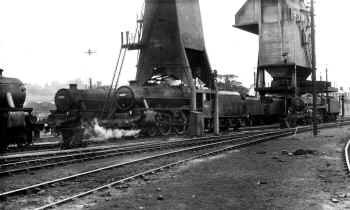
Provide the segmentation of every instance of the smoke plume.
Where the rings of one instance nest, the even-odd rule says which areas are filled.
[[[96,119],[91,123],[90,122],[89,126],[84,126],[85,128],[85,135],[89,136],[90,137],[100,138],[107,139],[120,139],[124,137],[136,137],[139,135],[140,131],[141,130],[134,130],[114,129],[107,129],[99,125],[98,120]]]

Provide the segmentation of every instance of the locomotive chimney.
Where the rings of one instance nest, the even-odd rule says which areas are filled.
[[[69,84],[69,89],[72,90],[77,90],[77,84]]]
[[[3,75],[1,74],[3,73],[3,69],[0,69],[0,79]]]

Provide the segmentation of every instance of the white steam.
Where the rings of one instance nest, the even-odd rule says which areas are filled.
[[[136,137],[139,135],[140,131],[141,130],[134,130],[114,129],[107,129],[99,125],[99,124],[96,118],[89,126],[84,126],[85,128],[85,134],[89,136],[90,137],[100,138],[107,139],[112,139],[112,138],[116,139],[120,139],[124,137]]]

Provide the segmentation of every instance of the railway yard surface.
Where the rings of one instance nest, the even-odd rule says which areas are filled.
[[[64,206],[60,209],[92,209],[96,210],[109,209],[231,209],[288,209],[292,210],[299,209],[350,209],[350,179],[346,174],[343,153],[344,147],[350,136],[350,126],[340,128],[322,130],[319,137],[315,138],[309,133],[284,138],[233,151],[214,157],[196,160],[181,166],[150,176],[143,180],[135,180],[121,189],[114,189],[107,192],[91,196],[77,202],[73,205]]]
[[[96,210],[111,209],[242,209],[350,209],[350,188],[344,156],[345,146],[350,139],[350,126],[321,130],[319,136],[314,138],[310,132],[280,138],[251,146],[231,150],[202,158],[197,158],[169,168],[167,167],[154,173],[150,173],[127,180],[82,197],[75,198],[64,204],[53,206],[57,209],[92,209]],[[137,141],[121,141],[115,144],[125,147],[119,151],[114,151],[113,147],[107,146],[111,151],[106,153],[105,146],[99,146],[99,151],[89,150],[91,156],[71,153],[61,155],[71,155],[61,160],[73,162],[17,173],[3,174],[0,178],[0,209],[35,209],[90,190],[95,187],[117,181],[129,176],[135,174],[198,155],[223,149],[230,145],[239,144],[237,140],[230,143],[220,143],[215,148],[207,147],[186,152],[182,152],[147,161],[119,166],[93,173],[88,172],[101,168],[125,163],[180,150],[194,147],[198,144],[191,144],[180,146],[182,138],[171,137],[167,140],[159,138],[150,140],[150,145],[175,141],[180,141],[179,146],[174,146],[148,150],[141,152],[132,152],[134,147],[138,147]],[[77,178],[32,188],[5,198],[1,193],[86,172],[90,174]],[[45,163],[37,162],[16,165],[20,168],[52,163],[49,156],[39,156],[35,159],[44,159]],[[209,138],[201,138],[202,145],[216,141]],[[250,136],[259,135],[259,131],[249,131]],[[235,134],[237,138],[247,134]],[[99,158],[101,153],[110,154]],[[78,160],[89,156],[89,159]],[[20,152],[17,156],[24,156]],[[87,149],[78,149],[83,151]]]

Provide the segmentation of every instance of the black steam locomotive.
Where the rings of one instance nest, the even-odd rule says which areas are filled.
[[[158,134],[167,135],[173,131],[178,134],[184,134],[189,127],[190,115],[190,104],[191,96],[189,88],[184,86],[170,86],[166,85],[146,86],[132,85],[120,87],[115,94],[117,110],[115,117],[118,123],[117,127],[132,128],[140,129],[149,136],[153,136]],[[281,127],[294,127],[300,125],[306,125],[312,123],[312,98],[309,93],[298,97],[278,97],[266,96],[262,98],[249,96],[244,96],[232,91],[218,91],[219,117],[219,125],[221,130],[226,130],[230,128],[238,128],[241,126],[250,126],[263,125],[275,123],[280,123]],[[198,89],[196,98],[197,110],[201,114],[204,119],[204,129],[211,130],[213,127],[214,100],[215,95],[212,91],[205,89]],[[319,95],[317,101],[317,119],[319,123],[326,122],[335,121],[339,115],[340,109],[340,103],[336,98],[323,96]]]
[[[108,91],[106,88],[78,89],[77,84],[70,84],[70,87],[67,89],[61,89],[56,92],[55,96],[55,100],[56,110],[52,110],[46,122],[53,133],[57,134],[61,134],[63,138],[62,148],[66,148],[79,146],[82,144],[83,132],[82,128],[83,124],[88,124],[93,122],[95,118],[100,118],[104,116],[102,112]]]
[[[141,130],[141,133],[147,136],[168,135],[171,133],[179,134],[183,134],[188,131],[190,119],[191,91],[189,87],[182,85],[168,85],[166,78],[158,79],[156,83],[149,83],[143,86],[139,86],[132,82],[127,86],[123,86],[112,92],[109,102],[112,107],[107,113],[102,111],[106,103],[106,97],[108,90],[103,88],[82,90],[73,85],[68,89],[62,89],[57,92],[55,97],[56,109],[49,118],[50,124],[62,133],[67,142],[73,142],[81,137],[71,137],[74,132],[72,128],[79,128],[81,123],[93,121],[94,118],[98,118],[101,125],[106,128],[134,129]],[[230,91],[219,91],[219,109],[220,129],[225,130],[231,128],[238,128],[243,125],[251,126],[255,125],[279,122],[281,115],[284,111],[284,100],[277,98],[271,98],[267,99],[263,102],[259,99],[255,97],[244,97],[236,92]],[[197,89],[197,111],[202,114],[204,125],[204,129],[209,130],[213,129],[213,105],[215,96],[214,92],[208,89]]]
[[[68,89],[61,89],[56,93],[55,100],[57,110],[50,116],[55,127],[62,133],[64,141],[67,147],[71,147],[77,142],[81,142],[81,124],[92,122],[94,118],[98,118],[100,125],[108,129],[133,129],[141,130],[141,134],[149,136],[176,134],[183,134],[188,131],[190,124],[191,108],[191,91],[189,87],[182,85],[173,85],[164,80],[159,80],[155,83],[150,83],[140,86],[135,83],[131,82],[129,86],[123,86],[112,92],[109,102],[112,108],[107,112],[103,112],[108,92],[107,88],[88,89],[82,90],[73,85]],[[293,126],[310,123],[312,115],[310,97],[306,95],[298,98],[267,97],[261,98],[249,96],[244,96],[232,91],[218,91],[220,129],[225,130],[242,126],[262,125],[272,123],[281,123],[285,126]],[[197,89],[196,108],[203,118],[203,129],[208,130],[213,130],[214,99],[215,93],[208,89]],[[328,98],[329,108],[325,103],[326,99],[320,98],[318,102],[318,116],[320,122],[335,120],[339,113],[339,102],[332,98]]]
[[[115,114],[119,126],[126,128],[142,129],[142,132],[150,136],[154,136],[158,134],[167,135],[174,131],[177,134],[182,134],[186,132],[189,127],[190,117],[190,113],[191,93],[189,88],[185,86],[170,86],[166,85],[146,86],[140,86],[131,84],[130,86],[122,86],[115,92],[117,111]],[[278,122],[284,109],[284,105],[283,100],[276,98],[270,98],[269,103],[262,103],[257,97],[242,97],[239,93],[231,91],[219,91],[219,122],[221,130],[226,130],[230,128],[238,128],[243,125],[254,125]],[[197,110],[202,115],[204,123],[204,130],[210,130],[213,128],[214,100],[215,95],[213,91],[206,89],[198,89],[196,98]]]
[[[52,112],[49,118],[54,116],[54,120],[49,120],[50,126],[55,127],[66,121],[70,121],[75,119],[79,115],[84,120],[90,120],[96,117],[100,112],[102,110],[107,93],[107,90],[103,88],[87,89],[78,89],[77,84],[71,84],[69,89],[61,89],[56,92],[55,96],[55,100],[56,110],[50,112]]]
[[[115,93],[116,112],[113,114],[118,127],[141,129],[143,133],[152,136],[159,134],[163,135],[167,135],[172,132],[179,134],[185,133],[188,129],[191,115],[190,113],[191,93],[189,87],[182,85],[172,85],[165,76],[165,82],[158,78],[158,82],[153,82],[140,86],[135,83],[131,82],[129,86],[120,87]],[[274,123],[280,123],[282,127],[294,127],[300,125],[310,124],[312,120],[312,97],[308,94],[298,97],[291,96],[287,97],[266,96],[261,97],[244,96],[232,91],[218,91],[219,118],[219,125],[221,130],[226,130],[230,128],[238,128],[241,126],[249,126],[262,125]],[[214,92],[208,89],[196,89],[196,109],[204,119],[204,129],[209,130],[213,129],[214,99]],[[340,103],[335,98],[319,95],[317,102],[317,118],[318,122],[327,122],[336,120],[340,110]]]
[[[286,100],[287,107],[286,124],[291,127],[294,127],[301,124],[311,124],[312,122],[313,103],[312,94],[308,93],[298,97],[291,97]],[[339,115],[340,111],[340,102],[337,98],[330,96],[327,97],[322,95],[318,95],[317,98],[316,105],[317,111],[316,115],[316,119],[318,123],[329,122],[336,121]]]
[[[0,151],[5,151],[9,144],[16,144],[20,146],[31,144],[33,140],[33,132],[41,129],[41,125],[36,123],[36,117],[32,115],[32,108],[22,108],[26,98],[26,89],[23,83],[19,79],[13,78],[3,77],[2,74],[3,70],[0,69]]]

